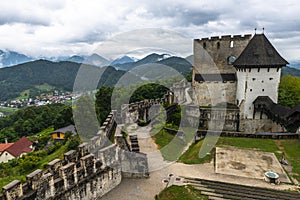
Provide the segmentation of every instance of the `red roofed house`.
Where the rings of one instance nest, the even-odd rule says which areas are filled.
[[[21,157],[21,156],[33,151],[33,147],[32,145],[33,143],[23,136],[23,137],[16,142],[14,143],[10,143],[0,144],[0,163],[5,162],[7,162],[15,158]]]

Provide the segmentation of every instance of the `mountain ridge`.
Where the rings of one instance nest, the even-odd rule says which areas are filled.
[[[1,68],[0,71],[0,100],[4,101],[18,97],[23,90],[33,89],[37,85],[47,84],[53,87],[61,89],[65,91],[72,91],[74,82],[76,78],[78,70],[82,64],[67,61],[55,62],[50,61],[46,60],[37,60],[9,67]],[[125,72],[111,67],[104,68],[100,68],[96,66],[89,65],[85,65],[85,67],[89,67],[93,73],[103,73],[98,86],[103,85],[109,86],[113,86],[117,81]]]

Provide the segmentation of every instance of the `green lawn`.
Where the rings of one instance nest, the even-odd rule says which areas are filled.
[[[300,141],[299,139],[297,140],[281,140],[277,142],[278,146],[283,147],[284,153],[285,151],[285,156],[289,163],[290,164],[292,165],[294,174],[293,176],[299,181],[300,181],[300,145]]]
[[[181,186],[173,186],[169,187],[164,190],[159,194],[157,199],[160,200],[208,200],[208,197],[204,195],[201,195],[201,191],[197,190],[196,190],[191,186],[179,187]]]
[[[274,152],[278,151],[278,148],[275,143],[274,140],[268,139],[247,138],[232,137],[221,137],[218,139],[217,146],[224,146],[228,145],[229,146],[233,146],[241,148],[252,148],[263,151],[270,152]]]
[[[180,156],[179,161],[180,162],[187,164],[200,164],[210,162],[213,157],[214,152],[210,152],[212,153],[208,155],[203,158],[199,158],[199,151],[202,145],[204,140],[202,140],[194,144],[194,142],[184,154]]]
[[[175,161],[179,159],[187,145],[192,141],[193,141],[194,131],[192,128],[186,127],[182,127],[182,130],[185,134],[185,141],[180,138],[171,134],[167,131],[165,129],[161,129],[158,133],[155,134],[155,130],[151,133],[152,137],[157,145],[159,150],[160,150],[165,160],[171,161]]]
[[[166,130],[163,129],[161,130],[157,133],[156,134],[152,133],[151,134],[151,135],[154,134],[152,137],[160,150],[162,148],[171,142],[173,140],[174,136],[174,135],[171,134],[166,131]]]
[[[264,139],[249,138],[227,137],[220,137],[217,142],[216,146],[233,146],[241,148],[251,148],[262,151],[270,152],[274,152],[278,151],[278,148],[275,143],[274,140]],[[208,155],[203,158],[199,158],[199,151],[204,141],[203,139],[195,144],[192,144],[189,148],[179,159],[179,161],[184,163],[187,164],[199,164],[207,162],[210,162],[213,157],[214,153],[214,150]]]
[[[249,149],[249,148],[261,151],[268,152],[274,152],[278,159],[282,158],[281,157],[281,153],[277,151],[284,151],[286,158],[293,168],[293,177],[300,181],[300,139],[280,140],[264,139],[248,138],[226,137],[220,137],[217,142],[216,146],[234,146],[240,148],[245,148]],[[189,148],[184,154],[180,156],[179,161],[187,164],[199,164],[207,162],[210,162],[214,155],[214,151],[202,159],[199,158],[199,151],[204,141],[203,139],[195,144],[192,144]]]

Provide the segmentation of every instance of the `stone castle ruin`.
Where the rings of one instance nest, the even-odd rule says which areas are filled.
[[[134,120],[141,119],[147,121],[149,117],[149,110],[152,106],[166,103],[173,104],[173,94],[169,92],[161,99],[146,100],[128,105],[124,105],[122,112],[112,111],[107,118],[96,135],[90,139],[90,143],[84,143],[80,145],[78,151],[72,150],[64,154],[64,160],[56,159],[48,163],[45,171],[39,169],[26,176],[26,182],[22,183],[20,180],[15,180],[2,188],[2,195],[0,195],[0,200],[33,199],[39,200],[56,199],[64,199],[68,200],[79,199],[98,199],[121,183],[122,178],[149,178],[147,155],[143,153],[139,152],[137,138],[133,136],[125,137],[121,134],[116,122],[125,123],[130,123]],[[115,142],[111,143],[109,140],[114,134]]]
[[[168,105],[165,113],[172,112],[172,104],[185,105],[182,111],[186,117],[185,121],[192,126],[200,129],[195,134],[195,138],[201,138],[206,130],[222,130],[222,134],[230,135],[253,135],[258,132],[281,132],[285,135],[288,128],[299,132],[300,114],[299,106],[293,109],[289,109],[277,104],[279,82],[281,70],[287,63],[279,54],[263,33],[243,36],[224,36],[198,39],[194,39],[194,63],[192,77],[192,84],[182,81],[173,85],[170,91],[161,99],[154,99],[123,105],[121,111],[112,111],[107,118],[96,135],[90,139],[90,144],[85,143],[80,145],[78,151],[73,150],[65,153],[63,160],[56,159],[48,163],[44,171],[39,169],[26,176],[26,183],[16,180],[3,187],[2,194],[0,200],[33,199],[64,199],[68,200],[75,199],[98,199],[121,183],[122,177],[131,178],[145,178],[149,176],[147,155],[140,152],[137,135],[124,136],[117,125],[135,123],[139,121],[151,121],[160,111],[162,103]],[[114,136],[114,144],[108,140]],[[188,90],[192,87],[192,92]]]
[[[255,34],[254,36],[250,35],[240,35],[215,37],[198,39],[194,39],[194,64],[192,78],[193,102],[189,109],[190,115],[200,119],[200,128],[205,129],[213,129],[225,131],[230,131],[250,133],[265,132],[286,132],[287,129],[296,131],[300,124],[299,119],[299,106],[292,109],[286,108],[277,104],[279,83],[280,83],[281,68],[289,64],[276,50],[264,34]],[[181,83],[174,86],[174,95],[176,100],[181,101],[184,99],[186,84]],[[225,122],[218,125],[221,120]],[[198,112],[198,106],[200,106],[200,110]],[[210,127],[207,123],[211,123]]]
[[[116,187],[121,181],[123,177],[132,178],[146,178],[149,176],[147,158],[146,154],[140,153],[132,153],[130,148],[128,152],[124,151],[120,147],[124,138],[116,135],[116,143],[109,143],[108,138],[115,134],[116,122],[113,114],[111,112],[95,137],[91,138],[90,144],[84,143],[79,146],[78,151],[72,150],[64,154],[64,160],[56,159],[50,162],[46,166],[46,170],[39,169],[26,176],[26,182],[22,183],[20,180],[15,180],[2,188],[2,195],[0,195],[0,200],[33,199],[41,200],[52,199],[64,199],[68,200],[79,199],[97,199]]]

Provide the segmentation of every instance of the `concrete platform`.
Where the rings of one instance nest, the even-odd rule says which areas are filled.
[[[279,176],[279,181],[287,183],[291,183],[291,182],[275,155],[274,153],[264,152],[257,151],[252,149],[247,150],[234,147],[216,147],[216,161],[215,172],[220,174],[231,175],[249,178],[259,179],[263,179],[265,171],[271,171],[276,172]]]

